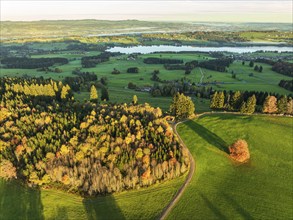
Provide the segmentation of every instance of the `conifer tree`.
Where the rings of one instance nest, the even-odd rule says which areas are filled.
[[[218,92],[216,91],[213,95],[211,100],[210,107],[212,109],[216,109],[217,107]]]
[[[283,96],[278,100],[277,105],[278,109],[278,113],[283,114],[287,112],[287,97],[285,96]]]
[[[230,105],[233,111],[234,110],[238,110],[241,106],[241,102],[242,104],[243,99],[242,95],[240,91],[236,91],[233,95],[231,101],[231,105]]]
[[[278,108],[277,110],[277,100],[275,96],[267,96],[264,102],[262,112],[265,113],[273,113],[277,112]]]
[[[63,86],[62,85],[61,94],[61,99],[66,99],[68,94],[68,90],[67,87]]]
[[[246,102],[243,101],[240,108],[240,113],[247,113],[247,106]]]
[[[108,91],[106,87],[103,87],[101,91],[101,100],[104,101],[108,101],[109,99],[109,95]]]
[[[225,96],[223,91],[219,93],[217,101],[217,108],[219,109],[223,109],[224,108]]]
[[[287,112],[285,113],[292,115],[293,113],[293,101],[291,97],[290,97],[287,103]]]
[[[173,100],[170,106],[170,110],[171,114],[175,116],[177,120],[178,119],[184,119],[189,117],[193,115],[195,110],[195,106],[190,97],[186,96],[183,94],[177,93],[173,98]]]
[[[90,95],[90,101],[96,102],[98,99],[98,93],[95,86],[93,85],[91,86]]]
[[[253,114],[255,112],[256,102],[257,101],[255,95],[254,95],[250,97],[249,97],[247,101],[246,108],[246,113],[251,114]]]
[[[136,105],[138,101],[138,99],[136,95],[133,96],[133,101],[132,101],[134,105]]]

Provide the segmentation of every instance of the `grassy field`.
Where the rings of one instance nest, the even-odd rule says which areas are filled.
[[[292,178],[293,180],[292,165],[292,138],[293,118],[262,116],[248,116],[215,114],[213,115],[207,115],[186,123],[178,125],[178,131],[187,146],[196,160],[196,172],[190,184],[178,203],[172,211],[168,219],[211,219],[292,219],[293,215],[292,207],[293,199]],[[228,145],[239,138],[243,138],[248,142],[251,156],[250,162],[242,165],[237,164],[230,159],[225,152]]]
[[[212,59],[206,54],[197,53],[193,54],[187,53],[180,54],[168,53],[159,53],[155,54],[149,54],[141,55],[135,60],[127,60],[127,55],[123,55],[118,57],[113,57],[107,62],[99,64],[93,68],[83,68],[82,71],[94,72],[99,77],[107,77],[110,100],[112,102],[131,102],[133,95],[137,95],[141,103],[147,102],[164,110],[168,110],[171,99],[171,97],[153,97],[148,93],[137,92],[126,88],[130,81],[140,87],[147,86],[151,86],[155,83],[151,79],[151,74],[155,69],[160,71],[159,77],[163,80],[176,80],[185,77],[189,79],[193,82],[199,83],[202,76],[200,69],[196,68],[192,70],[191,74],[185,75],[183,70],[166,70],[161,64],[147,64],[143,63],[143,59],[147,57],[155,57],[181,59],[185,62],[193,60],[201,60]],[[263,73],[255,72],[247,63],[243,66],[241,61],[235,61],[230,67],[228,72],[223,73],[201,68],[204,75],[203,82],[220,82],[220,84],[210,84],[215,90],[242,90],[275,92],[282,94],[290,94],[290,92],[278,86],[279,80],[284,79],[288,80],[292,78],[277,73],[271,70],[271,66],[265,64],[255,63],[263,66]],[[25,74],[31,76],[42,76],[46,78],[52,78],[58,80],[62,80],[68,76],[73,76],[72,71],[76,68],[81,68],[81,62],[80,57],[88,55],[98,55],[100,52],[92,52],[84,54],[77,54],[77,51],[63,51],[58,54],[53,54],[35,55],[32,57],[64,57],[70,60],[68,64],[56,67],[62,69],[62,73],[46,72],[40,72],[34,69],[0,69],[0,76],[21,76]],[[207,100],[193,98],[197,107],[197,112],[209,111],[209,104]],[[75,93],[75,98],[79,100],[89,99],[88,92]],[[139,67],[139,73],[135,74],[127,73],[128,67]],[[116,75],[110,74],[114,68],[118,69],[122,74]],[[232,78],[231,70],[236,74],[236,79]],[[249,76],[250,72],[255,75]]]
[[[184,176],[164,183],[157,184],[148,188],[144,188],[115,194],[107,196],[102,196],[95,198],[83,198],[79,196],[60,191],[52,190],[37,190],[22,186],[16,182],[6,182],[0,179],[0,219],[7,220],[30,219],[78,219],[156,219],[162,210],[168,203],[176,192],[184,180]]]

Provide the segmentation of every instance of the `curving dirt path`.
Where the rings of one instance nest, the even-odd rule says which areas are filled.
[[[204,78],[204,74],[201,68],[199,66],[199,69],[201,73],[201,78],[199,83],[202,84],[203,78]]]
[[[179,189],[173,198],[170,202],[163,210],[159,217],[160,220],[161,220],[165,219],[175,205],[179,200],[186,188],[190,182],[192,178],[195,171],[195,163],[194,159],[191,154],[189,150],[186,146],[181,138],[178,133],[176,129],[177,125],[181,123],[183,123],[188,120],[183,121],[172,125],[173,130],[178,137],[180,142],[182,145],[188,152],[189,157],[190,161],[190,167],[189,172],[183,184]]]

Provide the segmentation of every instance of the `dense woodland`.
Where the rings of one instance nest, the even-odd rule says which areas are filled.
[[[230,67],[228,66],[233,63],[233,59],[229,58],[222,58],[220,59],[213,59],[205,61],[199,63],[199,66],[204,68],[221,72],[225,72],[226,71],[226,67]]]
[[[55,64],[62,64],[60,65],[66,64],[68,63],[68,59],[64,58],[29,58],[11,57],[7,57],[9,58],[5,58],[1,59],[1,64],[4,65],[5,68],[12,68],[27,69],[44,68],[52,66]]]
[[[183,64],[183,60],[179,59],[173,59],[161,58],[151,57],[147,57],[149,58],[145,58],[143,61],[144,63],[149,64]]]
[[[293,80],[282,80],[279,82],[279,86],[284,88],[288,90],[293,92]]]
[[[162,111],[158,108],[153,108],[147,104],[141,105],[135,105],[137,101],[133,104],[103,105],[96,102],[79,103],[73,100],[70,87],[60,82],[38,78],[27,79],[17,78],[0,78],[0,160],[1,176],[8,179],[17,177],[31,185],[36,185],[48,187],[58,187],[73,192],[78,192],[85,195],[92,195],[115,192],[150,185],[159,181],[175,178],[186,172],[189,166],[189,160],[187,152],[180,145],[170,126],[162,116]]]
[[[286,62],[280,60],[276,61],[269,59],[263,59],[259,58],[254,61],[264,63],[271,65],[272,65],[272,70],[277,72],[281,74],[293,77],[293,65],[292,63]]]
[[[96,65],[100,63],[109,61],[110,57],[113,56],[117,56],[122,54],[118,53],[114,53],[106,52],[102,52],[102,53],[96,56],[85,56],[81,58],[81,64],[83,68],[89,68],[96,67]]]

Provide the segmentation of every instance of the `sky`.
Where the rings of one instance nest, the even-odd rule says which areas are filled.
[[[1,21],[10,20],[14,21],[49,20],[78,19],[92,19],[115,20],[121,20],[132,19],[154,21],[196,21],[233,22],[283,22],[292,23],[292,9],[293,5],[291,0],[207,0],[203,1],[197,0],[188,0],[172,1],[164,0],[156,1],[152,0],[142,1],[133,0],[123,1],[125,0],[115,1],[111,0],[106,1],[92,0],[88,1],[74,0],[33,0],[29,1],[25,0],[0,0],[1,16]]]

